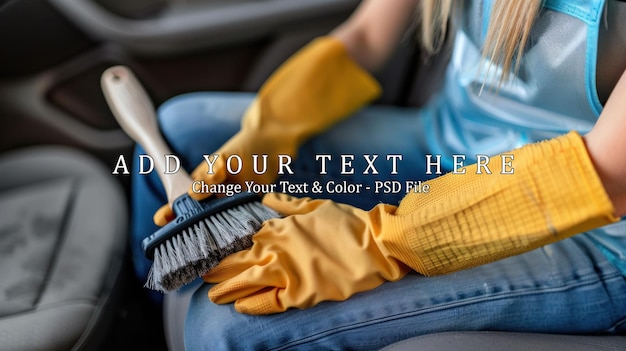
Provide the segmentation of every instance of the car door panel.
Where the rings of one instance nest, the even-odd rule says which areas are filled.
[[[101,72],[112,64],[127,64],[140,78],[157,106],[165,100],[182,93],[207,90],[224,91],[256,90],[267,76],[286,58],[312,38],[326,33],[348,16],[358,1],[348,0],[282,0],[196,1],[172,2],[143,0],[132,10],[113,10],[110,5],[113,0],[15,0],[0,5],[0,22],[3,29],[0,40],[4,47],[0,68],[0,121],[3,126],[0,141],[0,151],[29,145],[50,143],[76,146],[98,156],[111,165],[120,154],[130,154],[133,144],[118,127],[107,106],[100,90],[99,79]]]

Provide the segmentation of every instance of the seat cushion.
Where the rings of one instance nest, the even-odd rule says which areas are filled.
[[[59,147],[41,147],[12,152],[0,157],[0,274],[0,344],[4,349],[19,350],[66,350],[88,341],[97,331],[96,327],[102,318],[121,270],[125,249],[128,216],[125,197],[120,185],[105,167],[91,157],[78,151]]]
[[[495,332],[446,332],[415,337],[397,343],[383,349],[385,351],[431,350],[444,351],[494,351],[499,350],[518,351],[611,351],[626,350],[626,336],[579,336],[521,333]]]

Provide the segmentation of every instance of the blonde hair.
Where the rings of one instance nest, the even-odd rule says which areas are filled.
[[[484,60],[489,60],[492,66],[502,67],[502,76],[499,77],[501,83],[510,77],[512,71],[516,72],[519,68],[520,59],[524,51],[533,23],[541,7],[542,0],[495,0],[491,12],[486,37],[482,50]],[[427,54],[432,55],[440,50],[446,38],[450,19],[456,7],[461,6],[462,0],[421,0],[419,9],[421,21],[421,43]]]

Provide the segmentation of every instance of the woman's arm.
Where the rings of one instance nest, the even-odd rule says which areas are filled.
[[[362,67],[371,72],[381,68],[393,52],[416,12],[418,0],[368,0],[361,3],[352,16],[330,34],[343,42],[352,58]]]
[[[620,217],[626,215],[626,72],[624,72],[612,92],[594,128],[584,138],[590,157],[605,188],[615,208],[615,215]]]

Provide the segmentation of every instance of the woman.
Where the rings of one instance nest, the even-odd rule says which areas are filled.
[[[247,169],[235,176],[223,170],[208,175],[201,153],[237,154],[297,154],[292,175],[281,178],[297,183],[346,179],[339,162],[330,166],[328,174],[321,176],[315,155],[356,154],[349,181],[374,188],[376,180],[393,179],[402,182],[430,178],[424,155],[442,155],[442,172],[459,171],[429,181],[430,193],[363,194],[297,193],[334,200],[313,201],[274,194],[267,195],[263,201],[288,217],[267,222],[256,236],[253,249],[231,255],[203,279],[216,285],[203,284],[191,297],[185,323],[185,342],[187,349],[283,349],[375,349],[411,336],[447,330],[495,330],[578,333],[623,331],[626,314],[625,225],[617,219],[626,213],[626,164],[618,157],[626,145],[620,131],[626,130],[626,107],[619,96],[626,95],[626,56],[617,18],[624,9],[617,1],[466,1],[463,7],[448,1],[365,1],[343,26],[307,47],[279,69],[256,96],[233,94],[215,95],[195,94],[174,99],[160,108],[162,130],[176,151],[197,167],[192,176],[210,182],[275,181],[275,163],[261,176]],[[406,30],[417,5],[421,5],[424,48],[435,52],[446,35],[448,13],[454,13],[454,51],[442,90],[424,109],[359,108],[378,95],[377,85],[367,74],[383,65]],[[135,201],[144,207],[136,218],[136,233],[150,232],[147,218],[164,200],[152,179],[137,182]],[[480,175],[477,165],[458,170],[451,155],[464,155],[468,164],[474,155],[513,155],[509,170]],[[358,173],[370,164],[358,155],[404,155],[402,163],[378,163],[378,176]],[[165,206],[155,213],[155,222],[162,225],[171,219],[171,211]],[[171,298],[174,313],[184,311],[185,293]],[[488,169],[501,170],[490,162]],[[269,316],[248,316],[280,312]],[[197,198],[210,195],[191,193]]]

